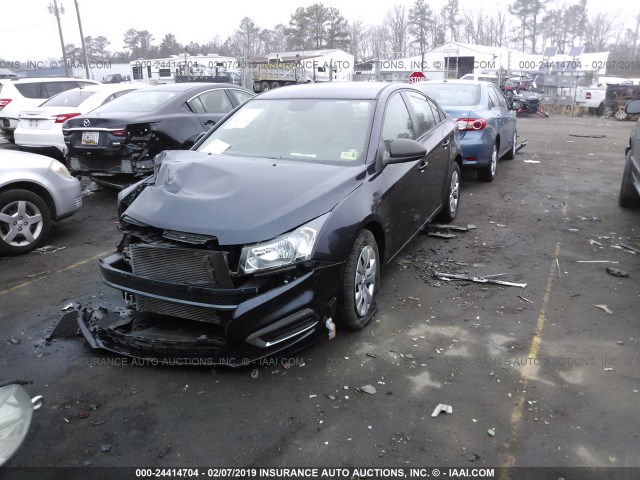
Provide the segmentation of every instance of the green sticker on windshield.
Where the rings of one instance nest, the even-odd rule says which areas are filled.
[[[340,159],[343,160],[356,160],[358,156],[357,152],[353,151],[343,151],[341,154]]]

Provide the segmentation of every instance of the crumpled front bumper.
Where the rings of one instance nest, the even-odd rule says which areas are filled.
[[[302,273],[290,281],[269,289],[262,288],[260,282],[250,282],[251,287],[226,289],[165,282],[141,277],[131,272],[121,254],[117,253],[100,260],[100,272],[105,283],[125,293],[187,308],[209,309],[221,320],[210,323],[128,309],[122,313],[110,312],[105,309],[84,309],[79,316],[80,330],[92,348],[101,348],[127,356],[175,365],[220,365],[239,366],[267,357],[293,352],[309,345],[328,332],[326,322],[333,317],[343,268],[342,263],[325,264]]]
[[[137,160],[132,160],[131,157],[123,154],[101,154],[94,152],[88,152],[88,154],[74,152],[67,155],[65,160],[68,168],[73,174],[85,174],[111,176],[121,174],[126,174],[147,175],[153,172],[154,168],[153,159]]]

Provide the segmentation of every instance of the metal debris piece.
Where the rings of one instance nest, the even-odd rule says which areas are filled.
[[[533,304],[534,302],[520,295],[518,295],[519,298],[528,303]]]
[[[622,270],[615,268],[610,267],[606,267],[606,271],[611,275],[617,277],[627,278],[629,277],[629,273],[623,270]]]
[[[621,246],[626,249],[632,251],[632,252],[640,254],[640,250],[625,244],[621,242],[620,241],[620,246]]]
[[[467,231],[471,228],[468,226],[449,225],[443,224],[431,224],[427,227],[437,229],[446,230]]]
[[[535,164],[540,164],[541,162],[537,160],[526,159],[525,158],[524,163]]]
[[[451,279],[458,280],[464,280],[471,281],[477,283],[487,283],[500,285],[517,287],[524,288],[528,285],[525,283],[518,283],[500,280],[496,280],[484,277],[475,277],[464,275],[435,272],[435,276],[443,280],[447,280]]]
[[[599,305],[593,305],[593,306],[602,310],[608,314],[613,314],[613,312],[609,309],[607,305],[601,304]]]
[[[336,398],[334,395],[325,395],[327,398],[333,401],[337,399]]]
[[[598,134],[596,135],[591,135],[573,134],[568,134],[568,135],[573,137],[588,138],[604,138],[607,136]]]
[[[370,357],[373,358],[378,358],[378,355],[370,353],[366,353],[365,355]]]
[[[414,357],[413,355],[409,353],[410,354],[405,354],[405,356],[404,354],[405,358],[409,359],[413,359]]]
[[[44,246],[33,250],[36,252],[43,254],[55,253],[66,248],[66,246],[55,248],[57,247],[49,246]]]
[[[28,275],[27,274],[27,278],[32,278],[47,274],[48,273],[49,273],[48,271],[44,271],[39,273]]]
[[[429,236],[447,239],[456,238],[456,235],[451,233],[435,232],[429,232],[427,235]]]
[[[433,417],[437,417],[441,412],[444,412],[448,414],[452,414],[452,408],[450,405],[442,404],[438,404],[434,410],[431,416]]]
[[[368,394],[373,395],[377,393],[377,389],[374,387],[370,385],[365,385],[360,388],[361,391]]]
[[[528,140],[523,140],[516,148],[516,153],[518,152],[526,146],[527,146]]]

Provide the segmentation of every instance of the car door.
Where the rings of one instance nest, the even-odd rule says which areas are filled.
[[[232,101],[225,89],[220,88],[206,91],[199,94],[188,101],[189,106],[199,119],[204,129],[208,130],[220,120],[229,112],[233,109]]]
[[[492,108],[496,122],[497,134],[500,138],[500,143],[498,155],[501,156],[510,149],[513,136],[513,128],[511,120],[511,112],[507,107],[506,101],[500,92],[493,85],[489,85],[488,91]]]
[[[427,215],[428,203],[427,195],[428,185],[424,172],[428,165],[427,157],[416,161],[386,165],[383,174],[388,185],[388,200],[390,211],[386,228],[390,249],[393,255],[401,249],[424,223]],[[391,142],[397,138],[416,139],[415,125],[401,93],[395,92],[386,103],[381,133],[380,148],[383,156],[388,156],[388,149]]]
[[[509,105],[503,93],[497,88],[494,89],[502,110],[503,120],[503,131],[501,134],[502,144],[504,152],[511,150],[515,132],[516,132],[516,115],[514,111],[509,108]]]
[[[440,120],[440,116],[437,106],[422,93],[408,91],[405,95],[416,125],[416,132],[417,140],[424,145],[427,150],[427,156],[425,168],[421,172],[425,183],[427,202],[425,213],[428,219],[436,212],[442,201],[444,193],[444,186],[447,180],[449,163],[449,148],[451,140]]]

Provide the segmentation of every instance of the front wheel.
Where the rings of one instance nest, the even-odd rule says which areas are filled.
[[[17,255],[26,253],[42,245],[47,239],[51,226],[51,216],[49,208],[43,199],[31,191],[20,189],[6,190],[0,194],[0,254],[9,255]]]
[[[449,179],[447,194],[445,198],[445,204],[438,217],[441,222],[446,223],[453,221],[457,215],[460,198],[460,168],[456,161],[454,162]]]
[[[336,321],[340,327],[346,330],[361,330],[370,322],[376,309],[376,301],[380,278],[380,259],[377,245],[374,235],[368,230],[362,230],[357,236],[344,268],[343,278],[342,293],[339,303],[339,317]]]
[[[497,172],[498,150],[497,144],[494,144],[493,146],[490,163],[489,164],[478,169],[478,177],[481,181],[488,182],[492,182],[495,178]]]

